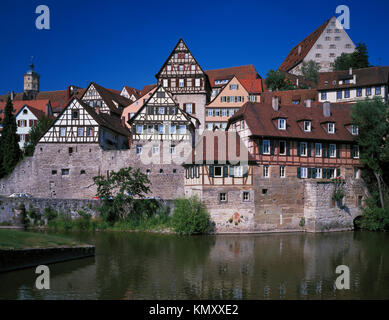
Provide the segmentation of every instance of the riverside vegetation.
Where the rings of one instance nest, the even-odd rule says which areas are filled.
[[[78,217],[72,217],[69,212],[58,212],[49,207],[45,208],[43,212],[31,207],[27,210],[23,202],[19,208],[24,218],[24,222],[27,227],[45,227],[49,229],[58,231],[77,230],[100,230],[123,231],[129,230],[171,232],[185,235],[209,233],[213,228],[209,215],[203,203],[196,197],[187,199],[179,198],[174,201],[175,208],[170,216],[170,209],[163,201],[145,198],[146,194],[150,192],[149,186],[150,182],[146,175],[130,167],[123,168],[116,172],[111,172],[108,177],[98,176],[94,178],[97,188],[97,195],[103,204],[97,208],[98,216],[94,217],[89,213],[83,210],[77,210]]]

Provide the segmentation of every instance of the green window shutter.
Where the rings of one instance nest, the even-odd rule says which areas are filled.
[[[336,144],[336,154],[337,158],[340,158],[340,144]]]
[[[224,177],[228,177],[228,166],[226,165],[224,166],[223,167],[223,175]]]
[[[308,157],[311,157],[311,143],[310,142],[306,143],[308,144],[308,154],[307,152]]]
[[[212,177],[214,176],[214,165],[210,165],[209,168],[209,176]]]
[[[322,168],[322,178],[325,179],[327,174],[327,169],[326,168]]]
[[[230,177],[234,177],[234,166],[230,166],[229,171],[229,175]]]
[[[330,179],[332,174],[332,170],[334,169],[327,169],[327,179]]]
[[[354,152],[354,148],[353,145],[350,145],[350,157],[353,158],[354,158],[355,154]]]
[[[188,166],[185,170],[185,175],[187,180],[189,177],[189,171]]]
[[[322,149],[323,147],[323,156],[324,158],[328,158],[328,144],[324,143],[326,144],[323,144]]]
[[[317,175],[317,170],[318,169],[314,168],[312,170],[312,178],[315,179],[316,179]]]
[[[297,169],[297,177],[300,178],[301,178],[301,169],[299,166]]]
[[[258,142],[258,151],[261,156],[263,153],[263,143],[262,139],[259,139]]]
[[[308,168],[308,178],[312,178],[312,168]]]
[[[300,156],[301,145],[300,141],[297,145],[298,148],[297,149],[298,156]]]
[[[286,142],[286,155],[289,156],[290,156],[290,142],[288,139]]]
[[[248,177],[248,166],[246,165],[244,166],[243,167],[243,177]]]
[[[337,168],[336,171],[336,176],[339,177],[340,175],[340,168]]]
[[[274,140],[273,139],[271,140],[270,141],[271,155],[274,155],[274,148],[275,150],[274,145]]]

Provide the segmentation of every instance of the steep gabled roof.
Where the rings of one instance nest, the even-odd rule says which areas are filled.
[[[140,97],[142,97],[152,90],[153,89],[157,87],[157,84],[153,84],[149,85],[145,85],[141,91],[140,93]]]
[[[288,72],[296,66],[302,62],[313,46],[319,38],[327,26],[331,19],[330,18],[307,37],[294,47],[290,52],[279,68],[279,70],[283,71]]]
[[[217,86],[215,84],[215,80],[229,80],[235,76],[240,80],[245,79],[261,79],[261,78],[253,65],[249,65],[240,66],[208,70],[204,71],[208,76],[210,83],[211,87]]]
[[[30,108],[28,109],[34,108],[34,109],[42,112],[47,115],[49,115],[48,112],[50,112],[50,100],[46,99],[43,99],[39,100],[24,100],[12,101],[13,106],[15,115],[19,113],[19,112],[24,106],[28,106]],[[6,102],[0,102],[0,110],[2,110],[3,111],[6,105]]]
[[[352,105],[348,104],[331,104],[331,116],[326,118],[323,114],[323,104],[319,103],[312,104],[312,107],[308,108],[303,105],[288,105],[280,104],[278,112],[274,111],[271,103],[252,103],[248,102],[237,112],[230,118],[227,127],[227,131],[232,123],[244,119],[253,136],[297,139],[312,140],[352,142],[356,139],[349,131],[346,126],[352,123],[350,115]],[[279,130],[274,121],[281,112],[287,119],[287,126],[286,130]],[[336,130],[335,134],[330,134],[323,128],[322,124],[330,121],[335,123]],[[304,132],[300,123],[302,119],[312,119],[311,128],[311,132]]]
[[[105,88],[101,86],[94,82],[91,82],[81,98],[82,99],[89,88],[93,85],[110,110],[112,112],[116,114],[121,115],[121,110],[118,109],[113,101],[114,101],[123,107],[128,106],[132,101],[120,95],[120,92],[116,90],[110,89]]]
[[[261,102],[264,103],[271,103],[273,97],[278,97],[281,104],[293,104],[293,101],[299,100],[301,104],[308,100],[308,99],[312,101],[312,102],[317,100],[317,91],[314,89],[300,89],[298,90],[278,91],[266,92],[261,95]]]
[[[180,38],[168,57],[163,64],[160,69],[155,76],[158,79],[161,73],[164,69],[166,65],[169,61],[172,56],[175,52],[177,48],[178,48],[180,43],[184,43],[183,44],[187,49],[190,53],[195,62],[203,73],[205,74],[204,70],[201,67],[194,56],[189,49],[189,48],[186,44],[182,38]]]
[[[130,96],[133,95],[137,100],[140,97],[141,91],[137,89],[136,89],[126,85],[122,87],[125,88],[127,92]]]

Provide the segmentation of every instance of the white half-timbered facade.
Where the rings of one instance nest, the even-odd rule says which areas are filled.
[[[195,127],[198,123],[197,119],[189,115],[179,107],[177,103],[173,99],[172,95],[161,86],[159,86],[149,99],[145,103],[141,108],[128,122],[130,124],[132,132],[132,140],[162,140],[189,141],[194,139]]]
[[[120,119],[116,118],[104,113],[98,114],[90,107],[78,99],[74,97],[68,104],[51,127],[40,139],[39,143],[80,143],[78,144],[91,143],[98,144],[105,149],[124,149],[128,148],[129,131],[120,124]]]
[[[169,91],[174,94],[209,93],[209,87],[208,78],[182,39],[181,38],[157,74],[158,84],[161,85]]]

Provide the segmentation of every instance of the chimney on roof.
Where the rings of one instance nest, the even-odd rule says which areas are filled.
[[[349,69],[349,75],[352,75],[353,69],[351,66]]]
[[[330,117],[331,115],[331,106],[330,102],[326,101],[328,102],[324,102],[323,105],[323,113],[324,117]]]
[[[298,88],[299,84],[299,79],[297,77],[296,81],[296,85]]]
[[[14,91],[11,91],[11,98],[10,96],[12,102],[14,99],[15,94]]]
[[[311,99],[307,99],[305,103],[305,105],[307,108],[311,108],[312,104],[312,100]]]
[[[272,99],[272,108],[275,110],[273,111],[278,111],[279,109],[279,98],[277,96],[273,96]]]
[[[301,45],[299,45],[298,50],[298,55],[301,55]]]

